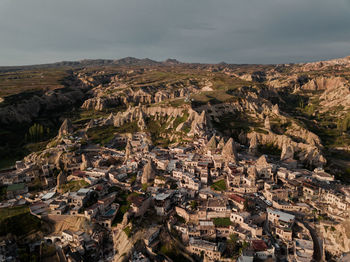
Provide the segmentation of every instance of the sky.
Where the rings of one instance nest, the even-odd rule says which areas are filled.
[[[160,61],[172,58],[185,62],[214,63],[224,62],[231,63],[293,63],[314,61],[350,56],[350,0],[57,0],[0,0],[0,66],[35,64],[86,59],[116,59],[130,56],[140,58],[148,58]]]

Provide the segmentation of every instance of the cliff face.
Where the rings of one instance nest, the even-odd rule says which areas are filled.
[[[28,123],[32,122],[35,118],[39,117],[41,113],[45,112],[46,113],[50,111],[61,110],[70,106],[72,106],[83,99],[84,95],[84,91],[78,88],[76,90],[72,90],[67,92],[49,92],[41,96],[36,95],[28,99],[19,102],[13,105],[11,105],[0,108],[0,123],[4,124],[15,123]]]
[[[234,163],[236,163],[238,160],[237,152],[236,151],[235,144],[232,138],[230,138],[226,143],[223,148],[222,151],[222,155],[225,159]]]
[[[30,123],[42,115],[46,116],[51,113],[55,114],[66,111],[68,109],[76,106],[83,101],[87,93],[92,86],[92,82],[87,81],[85,78],[73,75],[71,80],[66,83],[66,87],[43,92],[43,89],[32,94],[22,95],[21,93],[12,97],[13,102],[6,104],[6,96],[3,105],[0,104],[0,123],[5,124],[11,124]]]
[[[147,86],[140,88],[136,88],[131,85],[122,83],[123,82],[113,79],[107,86],[99,85],[92,89],[90,93],[93,97],[85,100],[82,106],[83,109],[101,111],[122,105],[127,107],[130,105],[160,103],[164,101],[179,98],[183,98],[190,94],[193,90],[193,87],[188,87],[182,82],[168,84],[164,84],[167,88],[160,91],[157,86]],[[180,89],[177,87],[179,86],[183,87]]]
[[[328,250],[334,253],[346,253],[350,252],[350,220],[346,220],[338,224],[333,224],[323,223],[321,222],[319,226],[317,228],[324,240],[325,240],[324,247]]]
[[[271,133],[267,134],[254,132],[250,132],[247,136],[250,141],[250,148],[255,149],[257,148],[257,145],[272,145],[282,150],[281,159],[286,159],[291,157],[296,154],[296,157],[310,166],[320,167],[326,164],[326,160],[319,148],[313,145],[294,141],[289,137],[285,135],[279,135]]]

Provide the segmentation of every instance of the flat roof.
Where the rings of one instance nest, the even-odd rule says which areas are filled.
[[[166,199],[172,194],[168,193],[159,193],[161,194],[157,194],[155,197],[155,199],[161,201]]]
[[[199,221],[200,226],[214,226],[214,225],[213,221]]]
[[[89,192],[91,189],[87,188],[82,188],[78,190],[77,193],[81,194],[81,193],[85,194]]]
[[[47,200],[51,198],[55,195],[55,192],[49,192],[45,194],[42,198],[43,200]]]
[[[291,222],[289,221],[294,220],[295,216],[291,214],[283,212],[279,210],[274,210],[270,208],[267,208],[267,212],[270,213],[271,213],[275,214],[279,216],[279,220],[286,222]]]

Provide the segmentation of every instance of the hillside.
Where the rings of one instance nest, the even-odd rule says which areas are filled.
[[[85,60],[77,62],[64,62],[46,65],[0,68],[0,107],[1,137],[0,141],[1,157],[0,168],[7,167],[30,152],[43,150],[53,137],[57,135],[58,129],[64,118],[70,118],[74,126],[80,128],[87,126],[87,138],[97,143],[107,144],[111,142],[115,132],[126,132],[145,131],[149,132],[153,145],[167,146],[180,143],[194,136],[215,134],[233,138],[252,150],[276,154],[282,158],[292,157],[304,163],[306,167],[312,168],[322,166],[342,180],[349,181],[350,177],[350,89],[350,62],[348,58],[305,64],[259,65],[201,64],[182,63],[170,59],[164,62],[158,62],[148,59],[125,58],[118,60]],[[35,132],[29,130],[35,124],[40,126]]]

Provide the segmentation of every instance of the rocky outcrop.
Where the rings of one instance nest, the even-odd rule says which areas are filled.
[[[213,135],[209,141],[206,146],[208,148],[206,149],[212,150],[216,150],[217,146],[217,144],[215,135]]]
[[[280,112],[278,104],[275,104],[272,108],[272,113],[274,113],[276,115],[280,115]]]
[[[243,80],[248,81],[262,82],[266,80],[266,73],[263,71],[257,71],[250,74],[246,74],[240,75],[238,77]]]
[[[152,162],[150,159],[147,164],[144,166],[142,175],[141,179],[141,183],[144,184],[151,182],[154,178],[155,176],[155,172],[153,168]]]
[[[256,179],[258,177],[258,173],[257,170],[255,166],[252,166],[248,168],[247,173],[249,178]]]
[[[224,138],[221,138],[217,146],[217,149],[223,149],[224,145],[225,147],[225,142]]]
[[[87,131],[92,128],[94,127],[94,121],[92,118],[88,123],[85,128],[85,131]]]
[[[343,107],[342,111],[348,111],[350,108],[350,86],[348,82],[344,79],[342,78],[334,78],[331,80],[329,80],[330,84],[328,85],[326,89],[320,97],[320,104],[322,108],[321,108],[320,112],[325,112],[329,110],[331,108],[335,108],[340,106]]]
[[[88,110],[92,110],[101,111],[106,109],[109,108],[115,107],[121,104],[125,104],[126,102],[125,98],[123,97],[108,96],[106,97],[96,97],[85,100],[81,108]]]
[[[264,126],[267,130],[271,130],[271,126],[269,117],[268,115],[265,119],[264,124]]]
[[[292,122],[292,123],[287,129],[285,133],[285,135],[287,135],[291,137],[294,137],[300,140],[304,143],[314,146],[315,146],[321,149],[323,147],[320,139],[317,135],[310,131],[302,127],[294,122]]]
[[[260,167],[264,167],[269,165],[267,159],[266,155],[263,155],[259,157],[256,162],[256,165]]]
[[[327,221],[321,222],[317,227],[319,233],[325,241],[324,248],[328,251],[332,253],[346,253],[350,252],[350,220],[348,219],[339,223],[332,223]]]
[[[82,162],[80,166],[80,170],[83,170],[81,171],[88,169],[86,168],[92,167],[92,164],[89,158],[86,154],[82,154]]]
[[[143,111],[141,110],[140,110],[138,118],[137,123],[138,126],[141,131],[145,131],[147,128],[146,123],[144,117]]]
[[[258,144],[263,145],[272,145],[282,150],[284,146],[288,145],[292,148],[290,150],[294,151],[297,157],[303,162],[310,166],[321,167],[326,164],[326,160],[322,154],[321,150],[317,146],[294,141],[289,137],[285,135],[279,135],[272,133],[267,134],[254,132],[252,132],[247,135],[250,142],[250,146]]]
[[[155,107],[137,106],[135,107],[130,107],[124,112],[119,111],[116,115],[110,114],[108,118],[103,120],[101,123],[103,125],[113,125],[117,127],[123,126],[124,124],[136,121],[139,129],[145,131],[147,128],[146,122],[146,118],[153,117],[155,121],[164,120],[165,118],[166,129],[174,128],[173,124],[176,118],[185,116],[183,114],[188,114],[186,121],[181,123],[176,127],[176,131],[184,131],[186,127],[191,127],[187,135],[192,136],[198,135],[199,136],[203,136],[207,134],[209,130],[211,125],[209,121],[205,111],[200,114],[193,110],[189,108],[189,109],[170,107]]]
[[[294,157],[294,149],[291,145],[287,144],[285,144],[282,146],[281,159],[282,160],[293,159]]]
[[[112,113],[103,121],[103,125],[113,125],[114,123],[114,115]]]
[[[325,77],[317,77],[312,79],[300,88],[304,90],[323,91],[323,92],[320,96],[320,100],[319,104],[321,113],[327,111],[331,108],[342,106],[344,111],[350,109],[350,91],[349,84],[345,78],[339,77]]]
[[[66,136],[73,133],[74,130],[71,122],[70,119],[65,119],[60,128],[58,133],[58,137],[61,137]]]
[[[116,107],[122,105],[139,104],[143,104],[160,103],[166,100],[180,98],[187,96],[190,92],[188,87],[183,86],[183,83],[178,83],[182,88],[178,90],[176,83],[167,83],[168,89],[155,91],[157,88],[156,86],[152,86],[141,88],[134,88],[129,86],[125,84],[111,82],[109,85],[105,86],[100,85],[94,88],[91,92],[92,98],[85,100],[82,106],[83,109],[101,111],[110,108]]]
[[[350,56],[347,57],[341,58],[340,58],[324,61],[320,61],[309,63],[301,64],[300,71],[303,72],[318,70],[323,70],[328,68],[329,67],[337,67],[341,66],[343,68],[350,68]]]
[[[328,77],[330,78],[324,77],[318,77],[313,79],[312,79],[301,87],[302,89],[307,90],[311,90],[315,91],[320,90],[325,90],[329,89],[338,88],[344,85],[345,85],[346,81],[343,78],[339,77]]]
[[[249,153],[253,154],[253,155],[257,154],[258,150],[258,146],[259,146],[258,142],[257,133],[254,132],[250,137],[249,148]]]
[[[232,138],[230,138],[226,143],[222,150],[222,155],[224,158],[226,160],[230,162],[237,163],[238,159],[238,156],[236,150],[235,144]]]
[[[122,112],[119,111],[116,115],[113,116],[113,122],[114,126],[118,127],[130,122],[135,121],[140,121],[139,126],[144,128],[145,126],[145,122],[144,118],[147,117],[153,117],[157,118],[164,117],[171,117],[175,118],[184,114],[183,109],[179,108],[165,107],[143,107],[138,106],[136,107],[129,107],[126,111]]]
[[[51,112],[56,115],[58,111],[63,111],[75,105],[79,102],[83,100],[86,91],[87,91],[86,87],[78,87],[63,91],[59,90],[49,91],[43,94],[34,95],[27,99],[19,99],[18,101],[7,106],[0,107],[0,123],[5,124],[30,123],[36,118],[40,116],[44,113],[47,114]]]
[[[125,162],[127,161],[132,153],[132,147],[129,140],[128,140],[126,145],[125,152]]]
[[[62,185],[66,184],[67,180],[67,176],[66,175],[62,170],[57,177],[57,189],[60,193]]]
[[[203,110],[201,114],[199,114],[195,111],[192,110],[192,112],[190,112],[190,116],[188,120],[189,123],[191,120],[191,128],[188,134],[188,136],[195,136],[193,135],[204,136],[207,132],[209,127],[209,123],[207,117],[205,110],[204,112]]]

